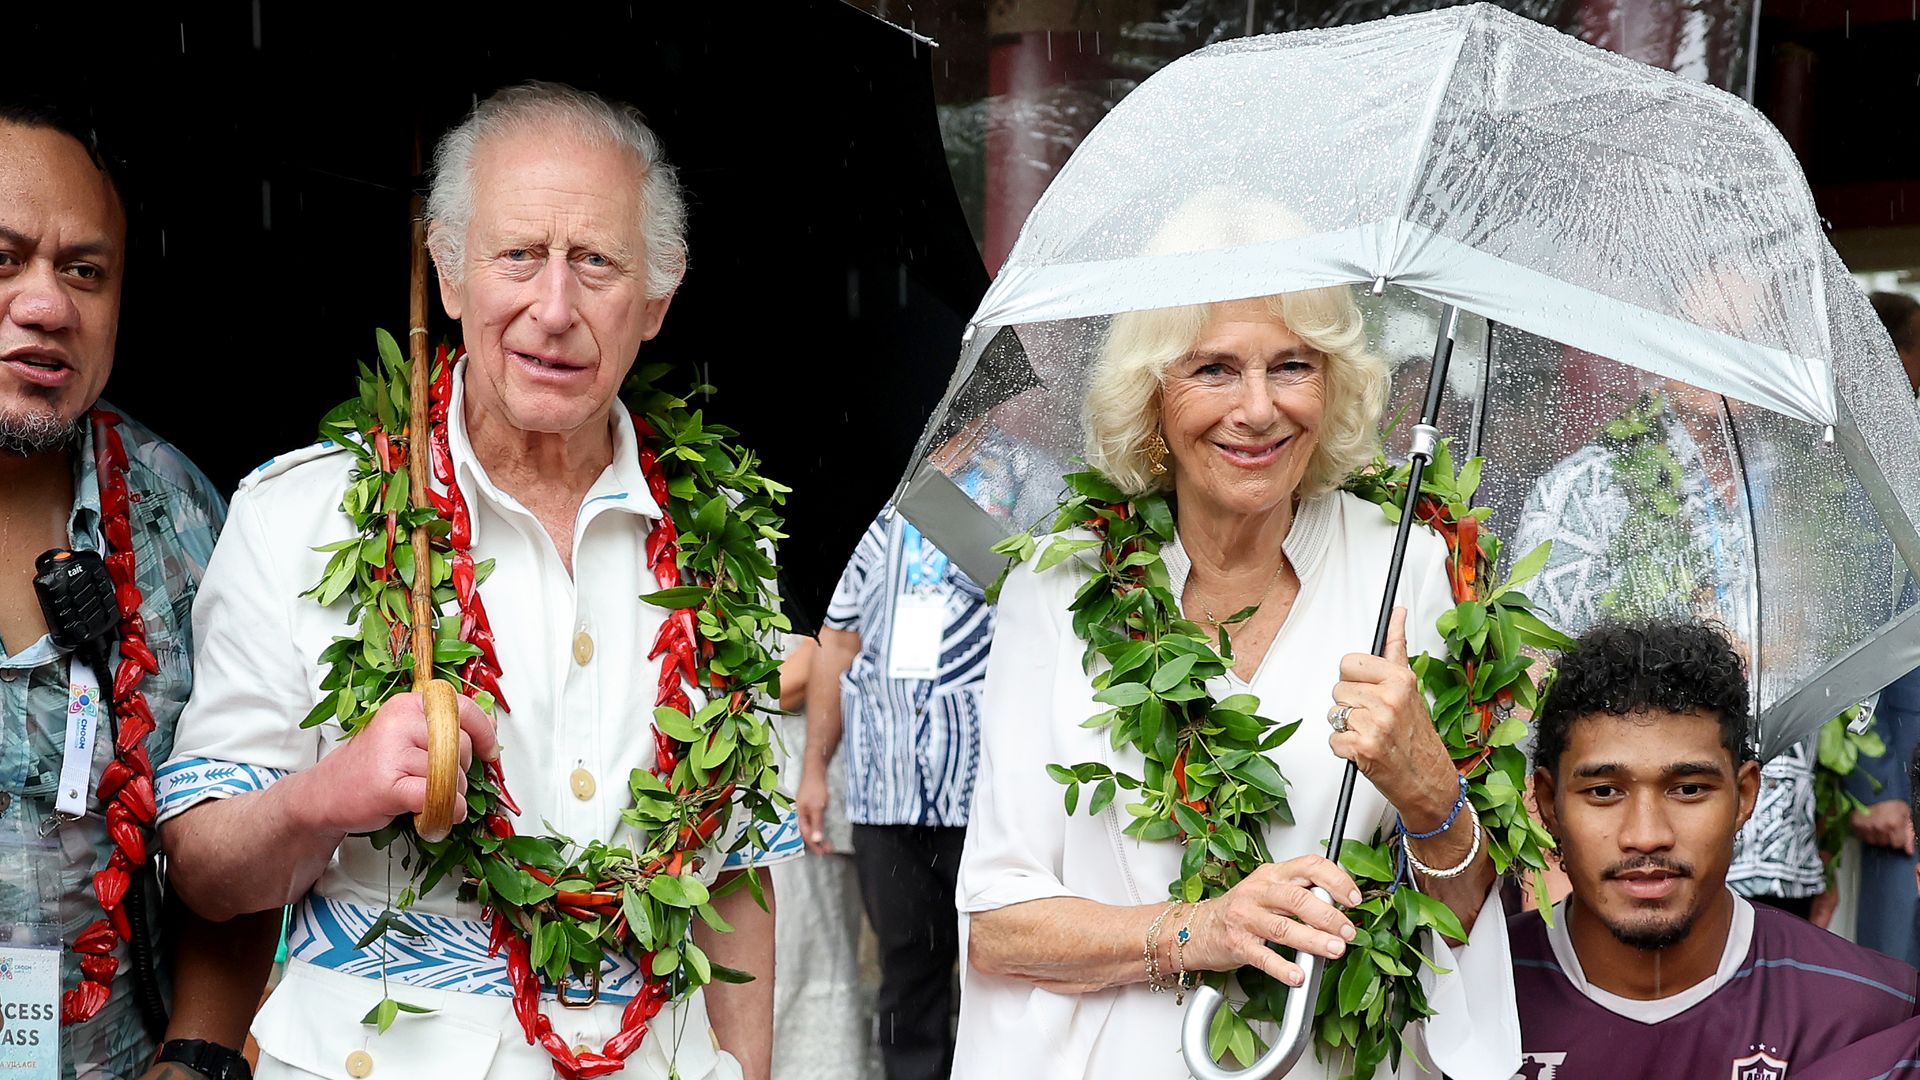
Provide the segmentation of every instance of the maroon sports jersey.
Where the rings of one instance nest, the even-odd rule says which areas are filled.
[[[1546,926],[1536,911],[1511,917],[1509,927],[1522,1036],[1522,1066],[1515,1080],[1618,1080],[1623,1077],[1668,1077],[1692,1080],[1784,1080],[1795,1067],[1808,1065],[1910,1020],[1920,1012],[1920,972],[1769,907],[1753,905],[1750,948],[1729,975],[1731,956],[1716,977],[1725,981],[1690,1007],[1657,1023],[1642,1022],[1603,1006],[1575,985],[1557,957]],[[1567,917],[1563,905],[1555,919]]]
[[[1878,1033],[1803,1068],[1796,1064],[1791,1080],[1920,1080],[1920,1016],[1902,1025]]]

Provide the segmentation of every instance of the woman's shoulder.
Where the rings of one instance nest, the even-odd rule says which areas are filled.
[[[1097,559],[1098,539],[1092,532],[1077,528],[1035,538],[1035,548],[1027,557],[1012,564],[1001,584],[998,604],[1004,620],[1008,611],[1036,607],[1048,613],[1065,614]],[[1055,544],[1065,544],[1056,553],[1050,554]]]
[[[1346,552],[1353,558],[1386,558],[1390,556],[1397,531],[1397,524],[1389,519],[1385,508],[1344,490],[1337,490],[1321,498],[1328,500],[1330,511],[1339,523]],[[1409,536],[1408,562],[1445,562],[1446,544],[1430,528],[1416,527]]]

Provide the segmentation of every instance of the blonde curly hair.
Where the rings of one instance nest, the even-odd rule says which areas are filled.
[[[1082,411],[1086,460],[1131,496],[1169,487],[1172,475],[1153,475],[1146,448],[1162,426],[1161,396],[1168,367],[1193,349],[1212,319],[1215,305],[1193,305],[1124,313],[1115,317],[1092,373]],[[1332,287],[1264,297],[1270,315],[1326,358],[1324,418],[1298,494],[1308,498],[1336,488],[1356,469],[1372,460],[1379,447],[1378,424],[1387,398],[1389,370],[1386,361],[1366,349],[1363,318],[1350,288]]]

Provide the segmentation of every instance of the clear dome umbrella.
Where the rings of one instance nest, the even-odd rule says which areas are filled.
[[[1199,50],[1144,82],[1091,133],[1039,202],[969,326],[955,373],[896,496],[901,510],[980,581],[998,574],[997,539],[1046,521],[1082,444],[1081,397],[1112,314],[1344,285],[1359,292],[1376,348],[1397,361],[1394,399],[1425,424],[1401,423],[1390,453],[1425,449],[1425,425],[1488,460],[1481,496],[1515,556],[1556,538],[1554,556],[1530,592],[1560,628],[1576,633],[1599,618],[1691,613],[1719,618],[1749,657],[1760,753],[1777,755],[1920,662],[1920,624],[1909,569],[1920,566],[1920,419],[1889,340],[1829,244],[1791,151],[1764,117],[1736,97],[1591,47],[1484,3],[1351,27],[1243,40]],[[1280,1040],[1250,1075],[1278,1075],[1305,1048],[1309,992],[1292,994]],[[1225,1073],[1206,1056],[1203,1019],[1187,1060],[1201,1080]]]

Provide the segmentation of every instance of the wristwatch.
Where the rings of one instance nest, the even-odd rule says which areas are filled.
[[[251,1068],[241,1052],[227,1046],[198,1039],[176,1039],[164,1043],[155,1059],[156,1063],[171,1062],[183,1064],[205,1075],[210,1080],[252,1080]]]

